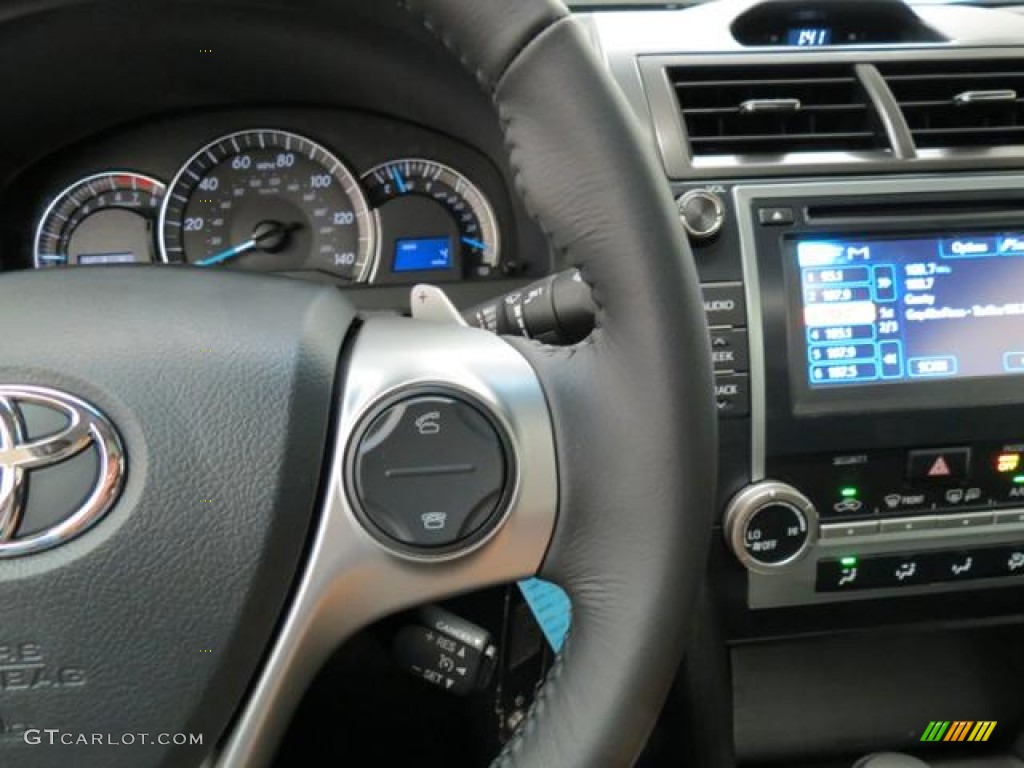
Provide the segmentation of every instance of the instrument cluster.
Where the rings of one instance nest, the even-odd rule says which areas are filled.
[[[94,154],[97,162],[118,157],[118,165],[92,165],[67,179],[78,163],[50,176],[65,177],[59,185],[42,181],[31,241],[32,264],[39,269],[79,266],[149,263],[313,276],[346,284],[393,284],[507,277],[524,270],[504,252],[510,237],[510,205],[500,173],[474,150],[423,129],[369,116],[350,116],[335,124],[330,114],[315,113],[281,121],[289,127],[237,128],[244,115],[221,115],[209,120],[170,121],[163,131],[153,125],[126,137],[127,150],[118,152],[115,140],[107,139]],[[139,150],[147,136],[158,145],[151,153]],[[233,130],[203,133],[228,124]],[[185,144],[190,134],[201,140]]]

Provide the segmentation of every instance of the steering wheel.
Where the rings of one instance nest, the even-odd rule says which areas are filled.
[[[88,268],[12,274],[0,279],[0,327],[7,329],[0,361],[0,520],[44,495],[58,517],[81,497],[59,452],[103,459],[84,468],[91,494],[61,533],[13,552],[0,534],[0,723],[0,764],[22,768],[186,766],[251,767],[268,765],[297,700],[324,660],[343,640],[380,617],[424,602],[536,574],[562,585],[573,600],[573,630],[527,718],[495,765],[539,768],[631,766],[654,725],[680,659],[708,544],[714,493],[716,425],[707,337],[697,276],[662,172],[579,26],[556,0],[409,0],[404,7],[458,58],[494,100],[519,192],[564,262],[578,266],[599,307],[596,329],[583,343],[561,349],[459,326],[394,318],[359,321],[342,293],[325,286],[284,279],[191,268]],[[443,550],[395,546],[367,523],[351,467],[368,423],[403,398],[425,394],[465,400],[500,434],[507,461],[505,498],[477,536]],[[64,412],[67,424],[33,427],[32,407]]]

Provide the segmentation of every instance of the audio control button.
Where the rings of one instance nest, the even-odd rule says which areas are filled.
[[[707,240],[716,236],[721,230],[725,220],[725,205],[720,196],[715,193],[705,189],[697,189],[686,192],[677,199],[677,207],[682,224],[691,238],[697,240]]]
[[[710,283],[702,285],[704,305],[709,327],[726,327],[746,326],[746,313],[744,287],[742,283]]]
[[[715,391],[715,399],[718,415],[723,418],[740,418],[748,416],[750,412],[750,396],[749,377],[745,374],[717,374],[714,381]]]
[[[789,206],[780,206],[778,207],[767,207],[758,209],[758,221],[760,225],[775,226],[781,226],[793,224],[795,219],[794,209]]]
[[[711,345],[712,359],[715,372],[744,372],[749,370],[749,357],[748,338],[746,329],[716,329],[711,332]]]

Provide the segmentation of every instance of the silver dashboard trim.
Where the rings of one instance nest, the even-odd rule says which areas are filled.
[[[882,123],[890,145],[896,158],[902,160],[916,158],[916,147],[910,130],[903,113],[899,108],[890,88],[876,66],[865,63],[857,63],[854,68],[856,75],[874,107]]]
[[[514,581],[537,573],[555,529],[558,484],[555,449],[549,409],[536,374],[524,358],[501,338],[476,328],[395,318],[370,318],[358,333],[347,362],[347,378],[339,398],[336,434],[328,486],[316,527],[312,547],[279,635],[236,724],[215,763],[218,768],[258,768],[269,763],[301,695],[324,661],[343,641],[376,619],[412,606],[489,585]],[[343,459],[354,428],[372,407],[390,394],[412,386],[450,386],[471,394],[504,427],[519,468],[506,517],[493,536],[473,551],[443,562],[414,562],[387,551],[363,526],[346,497]]]
[[[924,527],[906,531],[897,530],[876,532],[850,537],[823,537],[818,543],[822,556],[830,556],[830,549],[846,549],[866,544],[919,547],[931,544],[942,545],[951,539],[964,544],[996,533],[1024,531],[1024,521],[995,522],[994,514],[1013,515],[1024,514],[1024,508],[999,508],[993,507],[986,509],[973,509],[962,512],[946,510],[939,514],[929,514],[883,518],[873,522],[898,523],[927,520],[933,523],[943,519],[956,519],[967,517],[993,518],[992,520],[976,526],[960,527]],[[845,527],[841,519],[825,519],[820,526],[822,530],[834,531]],[[850,526],[866,521],[850,521]]]
[[[775,189],[774,185],[770,187],[735,187],[732,192],[734,210],[737,218],[747,320],[749,364],[751,437],[751,464],[750,482],[755,483],[765,479],[765,449],[766,407],[764,378],[766,367],[764,341],[763,318],[758,261],[756,253],[755,224],[749,201],[756,197],[758,190],[770,192]]]

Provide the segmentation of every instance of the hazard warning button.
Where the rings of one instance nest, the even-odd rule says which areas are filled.
[[[908,465],[908,478],[912,481],[930,480],[935,481],[959,481],[965,479],[969,474],[971,451],[969,447],[958,447],[954,448],[910,451]]]

